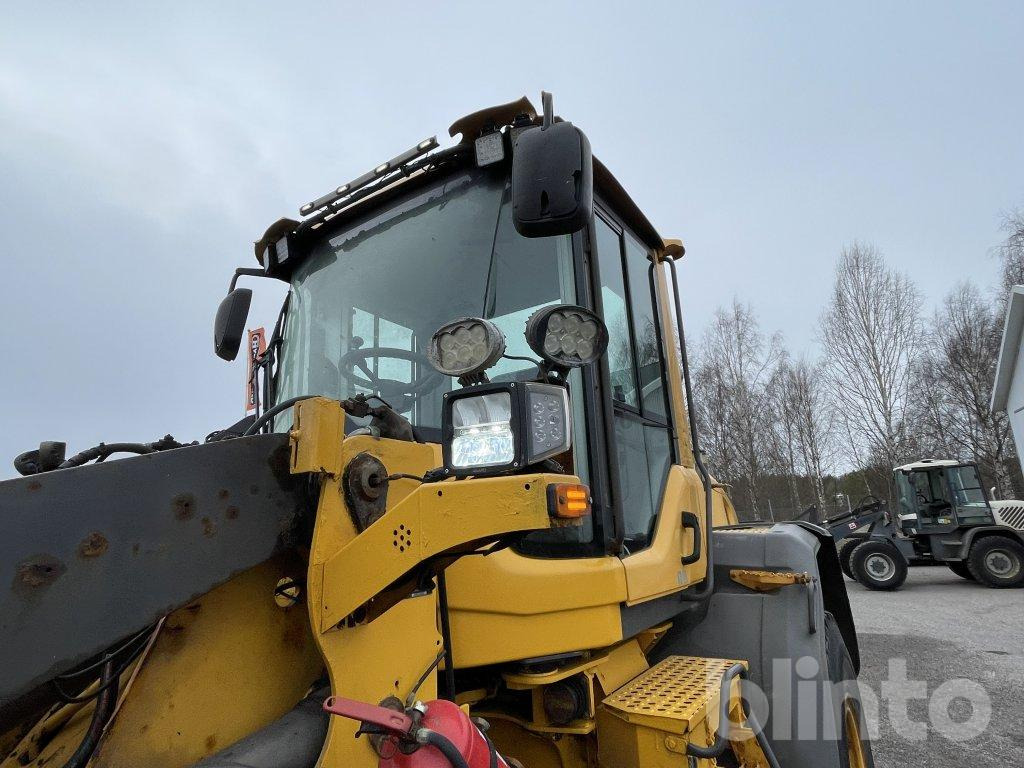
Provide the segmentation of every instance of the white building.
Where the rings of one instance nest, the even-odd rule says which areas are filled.
[[[991,404],[994,412],[1008,412],[1018,456],[1024,457],[1024,354],[1021,355],[1024,330],[1024,286],[1017,285],[1012,288],[1009,300]]]

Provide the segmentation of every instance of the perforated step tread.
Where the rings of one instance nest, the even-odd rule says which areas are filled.
[[[685,732],[690,725],[705,719],[711,702],[717,702],[723,673],[739,661],[685,656],[670,656],[636,677],[606,697],[602,703],[628,720],[646,720],[656,718],[674,721],[673,726],[666,724],[666,730],[678,731],[681,724]]]

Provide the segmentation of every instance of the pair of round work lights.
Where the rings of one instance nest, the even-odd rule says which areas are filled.
[[[605,351],[608,344],[608,331],[602,320],[590,310],[574,305],[554,305],[540,309],[532,314],[526,324],[525,335],[530,348],[544,360],[546,370],[564,375],[569,369],[595,362]],[[427,353],[428,358],[435,369],[446,375],[459,378],[460,382],[477,383],[486,380],[483,374],[504,356],[506,346],[504,333],[490,320],[469,317],[458,319],[441,326],[432,337]]]

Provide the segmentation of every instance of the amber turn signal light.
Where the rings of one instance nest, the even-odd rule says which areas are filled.
[[[587,485],[562,483],[549,485],[547,489],[547,498],[549,514],[554,517],[571,519],[583,517],[591,513],[591,495]]]

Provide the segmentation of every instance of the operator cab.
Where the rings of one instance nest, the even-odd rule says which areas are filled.
[[[568,391],[571,449],[551,458],[561,471],[577,476],[593,492],[593,513],[579,525],[533,534],[521,548],[540,556],[576,557],[644,551],[652,541],[670,468],[679,459],[672,421],[674,402],[667,388],[668,369],[677,367],[675,345],[665,343],[655,285],[667,272],[659,263],[663,240],[606,168],[592,157],[585,135],[554,116],[548,99],[540,116],[526,98],[461,118],[449,130],[461,143],[444,150],[432,138],[299,209],[301,220],[283,219],[271,226],[255,247],[264,275],[288,282],[291,289],[258,371],[266,407],[311,394],[342,400],[359,396],[377,398],[409,422],[416,440],[446,446],[445,403],[464,384],[436,371],[427,355],[436,330],[457,318],[478,318],[494,324],[504,337],[504,354],[485,371],[490,384],[537,381],[541,354],[523,336],[528,319],[545,307],[575,305],[597,314],[607,330],[607,351],[596,364],[567,370],[560,380]],[[346,433],[370,429],[370,419],[346,416]],[[285,432],[292,425],[290,409],[275,417],[272,429]],[[222,313],[226,319],[235,310],[228,295]]]
[[[929,459],[898,467],[894,470],[899,491],[900,523],[904,533],[910,535],[948,532],[961,527],[994,524],[994,519],[975,464],[948,460]]]

